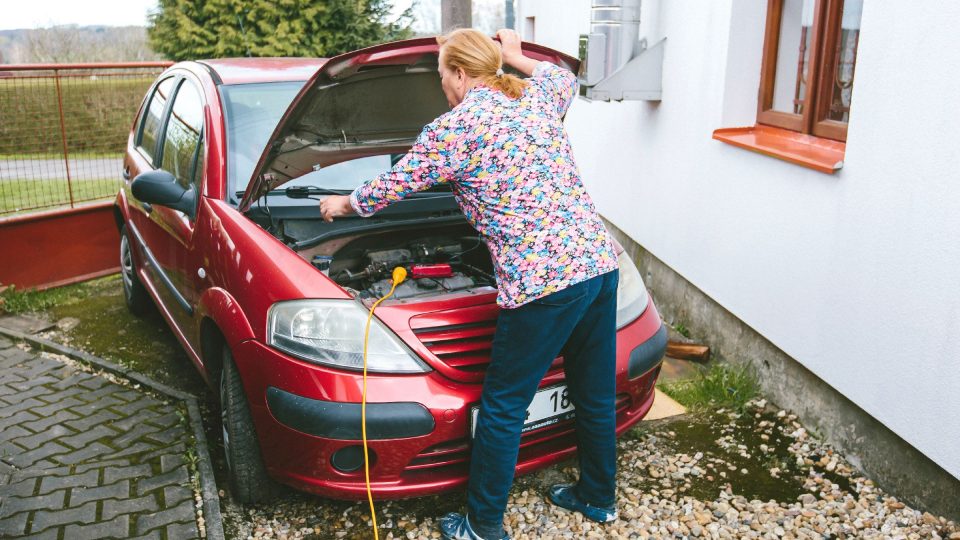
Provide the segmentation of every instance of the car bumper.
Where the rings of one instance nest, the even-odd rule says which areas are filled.
[[[362,467],[352,468],[359,454],[362,375],[313,365],[289,357],[253,339],[240,344],[234,354],[243,379],[266,467],[273,477],[296,488],[330,498],[363,499],[366,494]],[[371,466],[371,487],[375,498],[390,499],[421,496],[448,491],[465,486],[468,474],[470,409],[479,402],[482,385],[453,382],[436,372],[413,375],[369,374],[367,385],[367,424]],[[617,350],[617,435],[622,433],[641,420],[653,404],[655,383],[666,344],[666,334],[652,301],[641,317],[618,331]],[[572,420],[523,434],[516,474],[524,474],[568,458],[576,452]],[[549,374],[540,385],[544,387],[563,382],[562,372]]]

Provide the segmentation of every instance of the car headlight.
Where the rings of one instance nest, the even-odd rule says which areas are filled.
[[[363,370],[363,360],[364,332],[368,311],[354,300],[297,300],[280,302],[272,305],[268,313],[268,345],[308,362],[352,370]],[[386,373],[417,373],[429,371],[429,367],[418,358],[389,330],[375,317],[371,322],[367,359],[368,371]]]
[[[626,251],[622,251],[618,254],[619,270],[619,280],[617,296],[617,303],[616,324],[619,329],[640,317],[645,310],[649,302],[649,296],[637,267]]]

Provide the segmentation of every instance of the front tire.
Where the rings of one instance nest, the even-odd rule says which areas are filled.
[[[126,225],[122,225],[120,232],[120,263],[125,303],[129,311],[136,316],[143,317],[151,307],[152,301],[148,292],[140,280],[132,255],[132,250]]]
[[[228,468],[231,491],[236,501],[246,504],[266,502],[273,498],[277,490],[277,485],[268,475],[264,466],[256,434],[241,379],[232,358],[232,354],[228,347],[224,345],[222,356],[222,367],[220,381],[220,397],[223,443]]]

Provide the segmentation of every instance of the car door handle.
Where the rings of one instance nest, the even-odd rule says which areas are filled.
[[[149,215],[152,211],[152,206],[150,203],[142,202],[141,205],[145,213]]]
[[[125,167],[122,172],[122,176],[124,180],[129,181],[131,177],[131,175],[129,167]]]

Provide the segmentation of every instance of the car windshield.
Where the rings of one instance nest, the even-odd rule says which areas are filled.
[[[277,82],[269,83],[225,85],[220,88],[224,103],[227,145],[228,192],[234,204],[238,201],[237,193],[245,190],[254,168],[278,122],[302,86],[304,82]],[[394,160],[401,156],[388,154],[360,158],[335,164],[309,173],[284,184],[282,188],[297,186],[312,186],[337,190],[350,190],[390,168]]]

